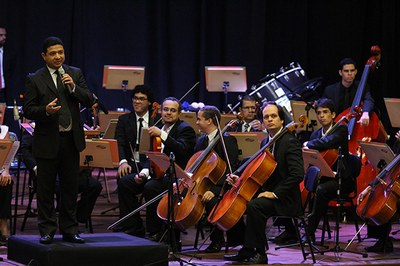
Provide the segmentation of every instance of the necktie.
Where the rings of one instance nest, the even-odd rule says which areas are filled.
[[[246,123],[244,125],[244,131],[242,132],[248,132],[250,127],[250,124]]]
[[[143,126],[143,122],[144,120],[141,116],[138,120],[139,122],[138,137],[138,143],[140,143],[141,133]]]
[[[1,56],[0,60],[0,90],[1,90],[3,86],[2,81],[2,58],[4,57]],[[1,51],[0,51],[0,53],[3,53]],[[0,54],[1,55],[3,55],[1,54]]]
[[[61,80],[61,76],[58,70],[54,72],[57,76],[56,81],[57,79],[57,84],[58,96],[61,107],[59,111],[59,124],[65,129],[66,129],[70,126],[71,120],[71,115],[66,99],[66,93],[67,91]]]

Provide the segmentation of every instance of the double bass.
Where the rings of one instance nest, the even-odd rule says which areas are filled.
[[[204,214],[205,210],[204,204],[201,200],[204,193],[209,190],[212,184],[210,183],[216,184],[226,171],[226,163],[219,157],[217,153],[213,151],[214,148],[220,140],[220,136],[224,134],[228,128],[234,127],[237,123],[243,119],[239,115],[237,120],[233,120],[222,129],[220,134],[217,134],[205,150],[195,153],[189,160],[185,169],[188,178],[179,181],[179,191],[182,197],[180,204],[176,199],[173,204],[175,225],[179,229],[183,230],[197,223]],[[161,200],[157,208],[157,213],[160,218],[164,220],[168,220],[168,195],[165,195]]]
[[[387,223],[397,211],[397,203],[400,197],[400,155],[396,155],[398,156],[377,175],[373,185],[372,184],[371,189],[357,207],[356,211],[359,216],[366,221],[370,221],[376,225],[381,225]]]
[[[240,176],[232,187],[224,195],[222,199],[214,208],[208,217],[208,221],[215,225],[220,229],[224,231],[227,231],[235,225],[243,215],[246,209],[246,205],[253,197],[258,190],[273,173],[277,165],[273,155],[269,152],[269,148],[281,137],[286,133],[302,127],[309,122],[306,116],[303,115],[299,117],[300,123],[296,123],[292,122],[279,132],[255,154],[238,169],[235,172],[236,175],[240,174]]]

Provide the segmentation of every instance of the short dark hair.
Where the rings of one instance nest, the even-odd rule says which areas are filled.
[[[353,64],[356,69],[357,69],[357,66],[355,60],[354,60],[351,58],[346,58],[342,59],[339,63],[339,70],[342,70],[344,65]]]
[[[155,99],[154,98],[152,91],[152,88],[150,86],[142,84],[143,85],[136,85],[134,89],[132,90],[131,99],[133,99],[135,94],[137,93],[141,93],[146,95],[149,102],[152,103],[153,103]]]
[[[167,97],[163,100],[163,104],[165,101],[173,101],[178,103],[178,112],[180,113],[182,109],[182,107],[181,103],[177,98],[173,97]]]
[[[335,108],[334,104],[332,100],[327,98],[322,98],[318,100],[317,100],[315,104],[315,110],[317,113],[317,109],[320,107],[323,108],[327,108],[333,113],[335,112]]]
[[[221,116],[220,112],[217,107],[209,105],[207,105],[203,107],[198,111],[202,111],[205,119],[212,119],[213,123],[217,126],[219,121],[221,120]],[[217,119],[215,118],[216,116],[217,118]],[[218,122],[217,120],[218,118]]]
[[[60,38],[52,36],[51,36],[47,38],[46,38],[43,43],[42,51],[45,55],[47,53],[47,49],[51,46],[57,45],[61,45],[64,46],[64,45]]]
[[[281,120],[284,121],[284,125],[286,121],[285,120],[285,115],[283,107],[278,104],[274,101],[266,101],[268,102],[264,102],[264,104],[262,106],[262,111],[269,105],[275,105],[277,107],[278,111],[278,115]]]
[[[241,108],[243,105],[243,101],[254,101],[255,103],[256,99],[254,96],[250,95],[244,95],[241,100]]]

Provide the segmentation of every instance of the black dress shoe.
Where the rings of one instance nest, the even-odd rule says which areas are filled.
[[[53,237],[49,235],[45,235],[41,237],[39,241],[41,244],[51,244],[53,240]]]
[[[256,254],[249,258],[244,260],[245,261],[240,261],[244,264],[252,265],[253,264],[268,264],[268,259],[265,253],[259,253],[257,252]]]
[[[63,237],[63,241],[73,243],[77,243],[81,244],[85,243],[85,240],[82,238],[77,234],[72,235],[66,234],[64,234]]]
[[[290,232],[286,230],[285,231],[275,238],[272,242],[278,245],[285,245],[289,244],[296,243],[298,239],[297,240],[297,236],[295,232]]]
[[[216,253],[220,251],[221,251],[221,242],[217,241],[215,241],[211,243],[205,250],[206,253]]]
[[[225,261],[244,261],[252,257],[255,253],[254,251],[250,251],[243,248],[236,254],[226,254],[223,256]]]
[[[365,250],[368,252],[372,252],[381,253],[383,252],[388,253],[393,252],[393,242],[391,238],[389,237],[385,242],[385,239],[379,239],[374,245],[370,247],[366,247]]]

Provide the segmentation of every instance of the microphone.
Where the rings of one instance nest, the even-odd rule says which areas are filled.
[[[100,109],[101,110],[106,114],[110,113],[109,112],[107,107],[106,109],[106,106],[100,102],[97,96],[94,93],[92,94],[95,100],[94,103],[97,103]]]
[[[65,75],[66,72],[65,71],[62,66],[58,69],[58,71],[61,76],[62,78],[64,74]],[[72,88],[70,84],[63,83],[65,87],[66,85],[67,87],[68,88],[70,92],[72,92]]]
[[[13,116],[15,121],[18,121],[20,119],[18,107],[16,103],[16,101],[14,98]]]

